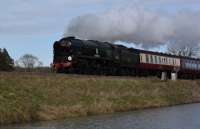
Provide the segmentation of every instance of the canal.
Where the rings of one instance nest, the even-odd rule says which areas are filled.
[[[122,113],[118,113],[110,115],[94,116],[90,117],[72,118],[61,121],[42,122],[38,122],[29,124],[17,125],[1,126],[0,129],[200,129],[200,104],[189,104],[191,105],[186,105],[163,108],[153,109],[142,110],[130,112]]]

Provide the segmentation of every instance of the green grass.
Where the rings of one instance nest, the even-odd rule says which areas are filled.
[[[180,80],[175,82],[171,81],[163,82],[155,78],[142,78],[100,77],[85,76],[83,77],[78,76],[62,75],[53,74],[45,75],[14,73],[0,73],[0,124],[28,122],[39,120],[46,120],[63,119],[67,117],[83,116],[101,114],[134,110],[139,109],[156,107],[167,106],[186,103],[200,102],[200,81]]]

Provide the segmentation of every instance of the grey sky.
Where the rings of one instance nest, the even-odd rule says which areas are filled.
[[[75,17],[87,14],[96,14],[101,13],[107,10],[113,10],[113,8],[125,7],[132,5],[138,5],[152,10],[156,10],[159,12],[166,11],[172,13],[178,10],[184,9],[193,10],[200,10],[200,0],[1,0],[0,3],[0,47],[6,47],[10,51],[11,55],[14,59],[18,59],[22,54],[27,53],[31,53],[41,58],[45,65],[49,65],[52,60],[52,45],[54,41],[62,37],[65,30],[71,19]]]
[[[84,13],[88,13],[87,11],[87,7],[89,8],[93,6],[102,6],[102,11],[104,6],[109,6],[109,8],[115,7],[118,6],[124,6],[132,4],[143,4],[141,5],[148,4],[153,4],[166,5],[168,4],[172,6],[177,4],[179,6],[187,4],[193,5],[200,4],[200,0],[134,0],[136,1],[130,0],[109,0],[111,1],[105,0],[86,0],[82,1],[78,0],[5,0],[0,2],[0,35],[10,35],[15,34],[19,35],[39,33],[53,33],[55,29],[56,30],[59,30],[61,26],[58,25],[67,25],[68,20],[72,17],[77,15],[81,15],[83,13],[81,12],[75,12],[81,8],[86,8]],[[93,11],[93,12],[89,12],[91,13],[95,12],[96,10]]]

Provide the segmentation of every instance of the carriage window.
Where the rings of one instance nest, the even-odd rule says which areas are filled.
[[[153,63],[153,56],[151,54],[150,59],[151,57],[151,63]]]
[[[171,60],[171,58],[169,58],[169,65],[172,65]]]
[[[165,58],[162,58],[162,64],[165,64]]]
[[[168,64],[168,58],[165,58],[165,62],[167,66]]]
[[[161,57],[159,55],[159,64],[161,64]]]
[[[186,63],[186,68],[189,68],[189,63]]]
[[[146,63],[149,63],[149,57],[146,53]]]
[[[157,64],[157,56],[155,56],[155,64]]]
[[[200,70],[200,66],[199,61],[197,65],[198,69],[199,70]]]

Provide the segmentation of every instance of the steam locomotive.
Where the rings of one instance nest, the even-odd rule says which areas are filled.
[[[161,76],[161,72],[166,72],[168,77],[170,77],[172,73],[176,73],[179,78],[200,78],[200,59],[179,56],[149,51],[136,49],[132,48],[128,48],[122,45],[117,45],[106,42],[103,42],[91,40],[81,40],[74,37],[67,37],[60,40],[54,43],[54,49],[53,68],[56,72],[65,73],[91,74],[102,75],[115,75],[146,76]]]

